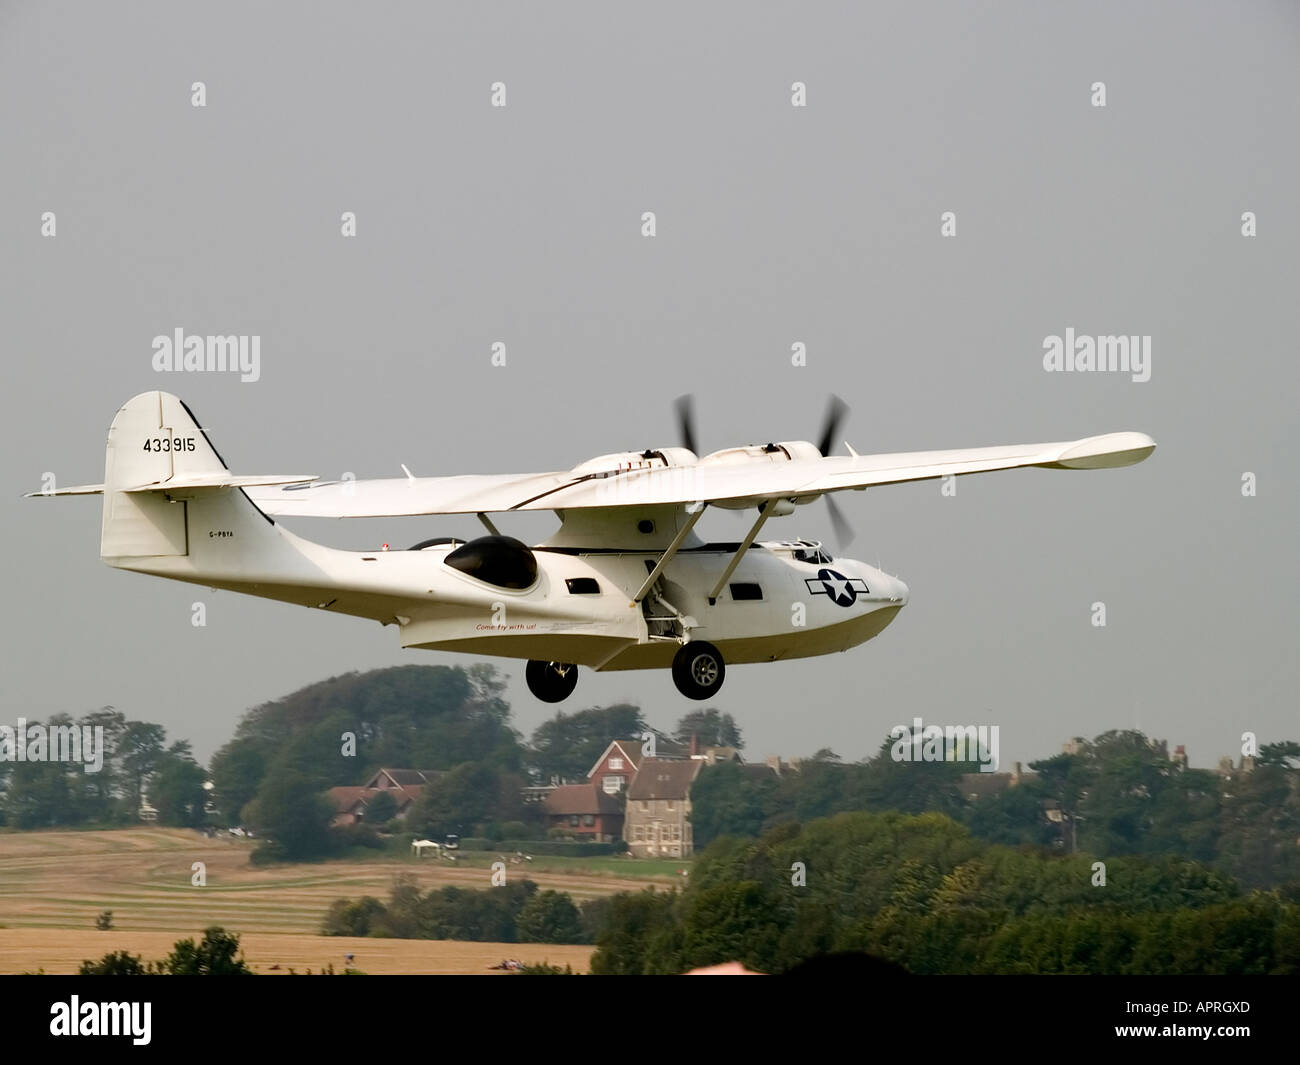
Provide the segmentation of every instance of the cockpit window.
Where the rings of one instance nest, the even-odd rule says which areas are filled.
[[[444,560],[446,564],[472,577],[498,587],[510,589],[524,589],[532,587],[537,582],[538,570],[534,554],[525,544],[511,537],[501,536],[484,536],[471,541],[449,553]]]
[[[833,557],[827,552],[819,547],[808,547],[793,551],[793,556],[796,560],[818,565],[830,565],[833,561]]]

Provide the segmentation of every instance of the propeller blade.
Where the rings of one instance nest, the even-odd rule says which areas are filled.
[[[832,495],[826,494],[824,498],[827,504],[833,531],[839,549],[847,549],[855,537],[855,531],[837,502]]]
[[[818,447],[823,456],[829,456],[837,440],[840,423],[849,410],[846,403],[837,396],[831,395],[823,425],[823,430]]]
[[[680,445],[698,455],[696,434],[694,428],[693,395],[685,394],[677,398],[675,405],[678,421]]]

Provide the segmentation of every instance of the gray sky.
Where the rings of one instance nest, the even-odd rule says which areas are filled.
[[[907,580],[912,601],[882,636],[842,656],[733,668],[716,706],[738,717],[753,757],[826,747],[859,759],[897,722],[1000,724],[1003,764],[1052,754],[1067,737],[1138,725],[1210,766],[1253,729],[1263,742],[1298,737],[1296,411],[1300,220],[1300,15],[1293,4],[574,4],[6,4],[0,6],[0,263],[4,616],[0,722],[111,705],[213,752],[246,708],[332,674],[396,664],[476,660],[399,648],[391,628],[112,570],[98,561],[99,500],[23,501],[48,470],[63,484],[102,480],[105,428],[124,399],[149,388],[173,390],[192,407],[236,472],[374,476],[560,469],[606,451],[676,444],[671,399],[695,392],[702,448],[815,436],[830,391],[854,408],[843,434],[862,453],[1057,440],[1128,428],[1149,432],[1161,446],[1142,466],[1095,473],[1016,471],[959,480],[955,499],[931,482],[839,496],[859,533],[850,553]],[[151,339],[175,330],[262,335],[262,380],[152,372]],[[1043,339],[1066,331],[1151,335],[1153,376],[1044,373]],[[665,672],[585,672],[564,710],[629,699],[662,728],[690,708]],[[303,535],[348,548],[475,532],[472,520],[287,522]],[[505,662],[517,725],[527,733],[553,712],[526,693],[521,663]],[[765,535],[831,538],[824,506],[769,524]],[[540,538],[553,521],[503,517],[503,531]],[[711,515],[703,533],[738,539],[743,518]],[[340,236],[341,212],[357,212],[358,237]],[[490,344],[507,343],[508,367],[490,367]],[[189,624],[194,600],[208,602],[207,628]],[[640,236],[641,212],[657,212],[658,236]],[[941,212],[957,212],[957,236],[940,237]],[[791,107],[791,82],[806,82],[808,107]],[[507,108],[489,107],[494,81],[507,84]],[[1241,236],[1241,212],[1256,212],[1258,237]],[[206,82],[207,108],[191,107],[191,83]],[[793,342],[807,343],[808,366],[789,365]],[[40,235],[43,211],[57,213],[57,237]],[[1258,496],[1242,498],[1242,472],[1257,474]],[[1106,603],[1107,627],[1092,627],[1092,602]],[[1106,108],[1090,106],[1095,81],[1106,83]]]

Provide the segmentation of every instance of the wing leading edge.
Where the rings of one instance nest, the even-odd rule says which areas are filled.
[[[521,475],[467,475],[328,482],[247,489],[249,495],[264,512],[279,516],[326,517],[381,517],[686,504],[701,502],[739,509],[776,498],[811,498],[829,492],[1015,468],[1093,469],[1129,466],[1145,460],[1157,446],[1150,436],[1139,432],[1121,432],[1062,442],[923,452],[807,458],[754,464],[710,463],[707,457],[697,464],[579,474],[569,471]]]

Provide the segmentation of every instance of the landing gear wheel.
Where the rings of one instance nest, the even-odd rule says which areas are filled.
[[[525,676],[526,682],[533,695],[544,702],[555,703],[563,701],[574,691],[578,679],[577,666],[573,664],[529,660],[526,667]]]
[[[672,666],[673,679],[679,691],[688,698],[695,700],[705,700],[717,695],[725,678],[725,665],[721,654],[715,646],[705,641],[694,641],[683,645],[676,653]]]

